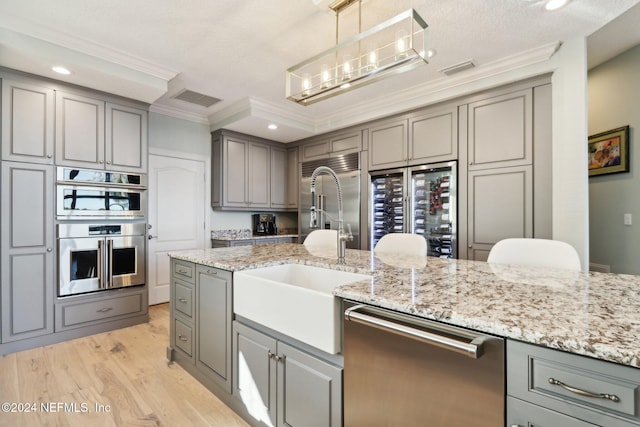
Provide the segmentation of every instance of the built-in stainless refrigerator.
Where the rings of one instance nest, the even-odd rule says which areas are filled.
[[[401,232],[418,234],[424,236],[428,244],[428,255],[446,258],[457,258],[457,217],[457,200],[456,196],[457,180],[457,162],[450,162],[387,170],[370,172],[370,248],[373,249],[381,237],[389,233]]]
[[[302,243],[310,231],[310,209],[311,203],[310,186],[312,173],[318,166],[326,166],[332,169],[338,177],[342,188],[344,225],[347,231],[350,226],[353,236],[353,241],[347,241],[347,248],[360,249],[360,161],[359,152],[317,160],[302,162],[302,178],[300,190],[300,210],[299,219],[300,241]],[[335,182],[331,176],[323,174],[317,177],[316,184],[316,207],[324,212],[318,212],[318,223],[320,227],[328,229],[337,229],[338,207],[337,191]]]

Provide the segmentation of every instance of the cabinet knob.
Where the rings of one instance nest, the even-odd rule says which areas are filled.
[[[46,250],[47,252],[51,252],[54,250],[50,247],[47,247]]]
[[[108,161],[105,163],[110,164],[111,164],[111,161]]]
[[[472,248],[472,245],[468,245],[468,248]]]
[[[98,161],[99,164],[103,164],[103,161],[101,160]]]
[[[53,157],[51,154],[47,154],[47,156],[46,157],[50,159]]]

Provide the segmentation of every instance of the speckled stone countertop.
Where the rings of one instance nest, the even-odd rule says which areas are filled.
[[[168,254],[173,257],[226,270],[234,271],[287,263],[298,263],[361,273],[372,274],[371,279],[338,287],[334,293],[339,297],[522,341],[635,367],[640,367],[640,276],[594,273],[580,273],[515,266],[503,266],[474,261],[431,258],[413,258],[405,256],[386,256],[382,258],[369,251],[347,250],[346,265],[337,265],[335,252],[311,252],[299,244],[276,244],[177,252]]]

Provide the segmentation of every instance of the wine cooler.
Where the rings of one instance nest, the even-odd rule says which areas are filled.
[[[399,169],[371,172],[370,199],[370,222],[371,226],[370,245],[372,250],[384,234],[402,232],[423,235],[428,244],[428,255],[446,258],[457,258],[456,235],[456,190],[457,166],[456,162],[447,162]]]

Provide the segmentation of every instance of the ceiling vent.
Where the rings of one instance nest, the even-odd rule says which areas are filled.
[[[468,69],[474,68],[475,66],[472,59],[470,59],[451,66],[440,69],[439,71],[449,76],[459,72],[461,72]]]
[[[220,99],[186,89],[185,89],[180,92],[171,98],[195,104],[204,107],[210,107],[216,103],[222,101]]]

